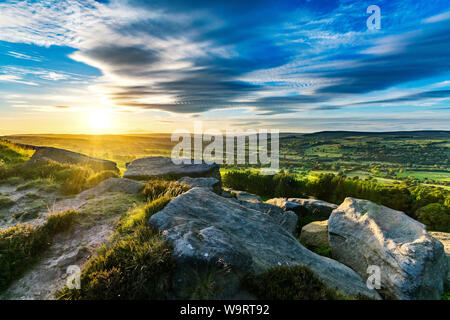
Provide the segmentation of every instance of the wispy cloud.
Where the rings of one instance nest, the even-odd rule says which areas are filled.
[[[30,56],[25,54],[12,51],[8,51],[8,55],[19,59],[35,61],[43,61],[39,58]]]
[[[112,108],[132,110],[160,110],[177,114],[197,114],[220,109],[247,109],[253,114],[271,117],[281,114],[304,112],[335,112],[350,107],[372,107],[378,104],[402,105],[408,103],[440,103],[449,97],[446,93],[423,89],[433,84],[446,82],[441,79],[450,72],[450,28],[448,10],[434,0],[426,4],[415,1],[380,1],[383,14],[383,28],[375,33],[366,29],[367,3],[355,3],[344,0],[323,2],[290,0],[279,2],[264,0],[214,2],[201,0],[188,3],[182,0],[128,1],[111,0],[106,2],[69,0],[61,1],[14,1],[1,3],[0,40],[17,43],[27,43],[46,47],[57,46],[74,48],[74,52],[69,55],[72,60],[101,70],[101,75],[90,82],[88,94]],[[0,80],[32,85],[45,81],[60,82],[77,79],[76,70],[72,73],[51,68],[4,66]],[[387,91],[393,88],[416,86],[415,93],[371,99],[369,94]],[[11,49],[7,54],[18,59],[38,62],[42,59],[29,53]],[[54,101],[53,106],[73,105],[65,101]]]
[[[38,84],[36,83],[23,80],[20,76],[8,74],[0,74],[0,81],[11,82],[19,83],[27,85],[37,86]]]

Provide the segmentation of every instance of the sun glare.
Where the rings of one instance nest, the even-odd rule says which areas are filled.
[[[97,109],[90,112],[89,116],[89,120],[91,129],[95,132],[103,132],[109,129],[111,129],[111,123],[112,123],[110,114],[108,111],[104,110]]]

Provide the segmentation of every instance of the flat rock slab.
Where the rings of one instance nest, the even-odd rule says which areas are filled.
[[[144,184],[130,179],[120,178],[110,178],[101,182],[97,186],[82,192],[75,197],[74,198],[66,199],[54,204],[51,208],[51,212],[62,212],[68,210],[78,210],[89,200],[101,197],[110,193],[114,193],[137,194],[143,190]]]
[[[302,243],[308,246],[315,247],[329,247],[328,236],[328,221],[326,220],[324,221],[316,221],[308,224],[303,227],[301,231],[300,239],[301,243]]]
[[[141,180],[145,180],[153,177],[164,176],[168,176],[176,178],[189,177],[212,177],[221,181],[219,168],[217,164],[208,164],[204,162],[200,164],[182,164],[178,165],[173,163],[171,159],[166,157],[148,157],[135,160],[127,164],[127,167],[123,177],[126,178]]]
[[[23,165],[31,165],[41,163],[47,161],[54,161],[63,164],[77,165],[82,166],[86,166],[90,168],[95,171],[102,171],[106,170],[115,171],[119,171],[115,162],[112,161],[94,158],[78,153],[62,149],[55,148],[51,147],[36,147],[36,151],[28,162]]]
[[[381,287],[378,291],[386,298],[393,299],[440,299],[447,274],[447,260],[442,243],[432,237],[427,231],[425,226],[402,212],[378,205],[366,200],[351,198],[346,198],[344,202],[332,213],[328,222],[329,241],[333,258],[349,266],[364,278],[369,277],[367,271],[369,266],[376,266],[380,267]]]
[[[249,272],[258,274],[272,267],[284,265],[300,265],[309,267],[326,285],[350,295],[362,294],[374,298],[380,298],[376,291],[368,289],[362,278],[351,269],[336,261],[318,255],[302,246],[289,231],[277,223],[273,217],[260,211],[244,206],[234,199],[228,199],[201,188],[194,188],[174,199],[162,210],[151,217],[150,225],[157,227],[165,238],[173,245],[174,254],[178,265],[174,278],[174,296],[178,298],[189,298],[187,292],[192,280],[202,274],[212,274],[221,285],[222,290],[214,295],[215,299],[229,299],[239,296],[243,291],[240,285],[241,278]],[[211,268],[223,266],[219,271],[211,273]]]
[[[285,211],[278,207],[267,203],[261,202],[241,201],[237,200],[240,204],[252,209],[257,210],[272,217],[274,221],[284,228],[292,234],[294,234],[296,229],[298,218],[296,214],[292,211]]]
[[[222,194],[222,192],[221,181],[215,178],[200,178],[184,177],[180,179],[179,178],[178,182],[185,184],[191,187],[200,187],[216,193],[218,194]]]

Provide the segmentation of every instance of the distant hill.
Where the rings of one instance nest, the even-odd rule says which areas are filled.
[[[303,136],[308,137],[336,138],[342,138],[358,136],[362,136],[389,137],[403,137],[401,138],[410,137],[439,137],[450,138],[450,131],[444,131],[431,130],[427,131],[404,131],[382,132],[369,132],[347,131],[325,131],[307,134],[303,134]]]

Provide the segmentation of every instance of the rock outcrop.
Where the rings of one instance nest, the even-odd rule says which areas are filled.
[[[444,246],[444,250],[447,258],[448,264],[448,270],[447,274],[446,285],[450,287],[450,233],[440,232],[429,232],[431,236],[440,241]]]
[[[443,291],[443,286],[447,273],[447,261],[442,244],[428,233],[425,226],[399,211],[375,204],[369,201],[350,198],[346,198],[344,202],[332,213],[328,222],[329,241],[333,258],[349,266],[364,278],[368,277],[368,266],[379,266],[381,273],[381,287],[378,291],[384,297],[390,299],[439,299]]]
[[[310,223],[306,225],[302,228],[300,237],[300,241],[307,246],[316,247],[329,247],[328,236],[328,221],[326,220],[324,221],[317,221]]]
[[[82,192],[73,198],[66,199],[57,203],[52,206],[51,211],[56,212],[60,212],[68,210],[77,210],[83,206],[88,200],[93,199],[99,199],[103,196],[112,193],[137,194],[143,190],[144,184],[130,179],[120,178],[110,178],[101,182],[97,186]]]
[[[90,168],[95,171],[105,171],[103,170],[119,171],[115,162],[89,157],[85,155],[67,150],[50,147],[36,147],[36,151],[28,162],[25,163],[26,166],[37,164],[48,161],[54,161],[63,164],[69,164],[73,165],[86,166]]]
[[[173,163],[171,159],[166,157],[148,157],[135,160],[127,164],[127,167],[123,177],[126,178],[141,180],[146,180],[153,177],[157,177],[170,176],[171,178],[194,177],[212,177],[221,181],[221,178],[219,168],[217,164],[208,164],[204,162],[200,164],[182,164],[178,165]]]
[[[222,194],[222,192],[221,181],[215,178],[198,178],[184,177],[180,179],[179,178],[178,182],[183,183],[191,187],[200,187],[216,193],[217,194]]]
[[[268,203],[279,206],[284,210],[291,210],[295,212],[301,216],[310,216],[318,220],[326,220],[334,209],[335,209],[339,206],[320,200],[313,199],[291,198],[276,198],[266,201]]]
[[[150,217],[150,224],[160,230],[162,234],[173,246],[174,254],[178,265],[174,278],[174,297],[179,298],[189,298],[188,291],[195,277],[211,275],[222,290],[214,295],[215,299],[246,297],[245,292],[240,286],[241,278],[249,272],[258,274],[272,267],[283,265],[301,265],[309,267],[328,287],[339,290],[350,295],[361,294],[375,298],[380,298],[376,292],[368,289],[362,278],[349,268],[338,262],[318,255],[303,247],[291,233],[277,223],[274,218],[262,212],[243,205],[234,199],[228,199],[201,188],[194,188],[172,200],[163,210]]]
[[[262,201],[261,197],[257,195],[245,191],[241,191],[230,189],[226,190],[229,191],[233,197],[234,196],[237,200],[241,201],[257,203],[261,203]]]
[[[276,223],[283,227],[292,234],[294,234],[296,229],[298,218],[296,214],[292,211],[285,211],[278,207],[267,203],[262,202],[242,201],[236,200],[242,205],[248,208],[252,209],[257,210],[272,217]]]

